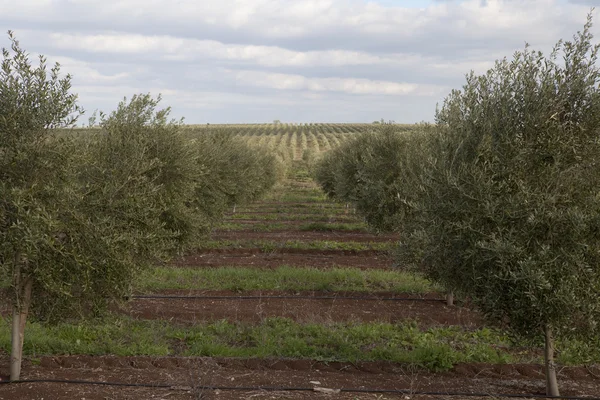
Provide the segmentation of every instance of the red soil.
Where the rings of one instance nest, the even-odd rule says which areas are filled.
[[[269,240],[284,241],[288,240],[311,241],[357,242],[393,242],[399,239],[397,235],[380,235],[367,233],[347,232],[321,232],[309,231],[287,230],[280,230],[282,231],[270,232],[234,231],[218,231],[212,235],[212,239],[217,240]]]
[[[481,319],[477,314],[465,308],[455,307],[447,307],[443,301],[435,300],[435,295],[424,296],[390,295],[404,300],[376,300],[374,296],[346,293],[341,294],[322,292],[312,292],[302,294],[311,298],[304,298],[299,294],[270,291],[261,291],[238,293],[226,291],[182,291],[170,290],[157,292],[161,295],[188,296],[225,296],[238,298],[207,299],[197,298],[154,298],[134,299],[126,305],[123,311],[132,316],[143,319],[161,319],[189,323],[196,323],[223,320],[257,323],[268,317],[285,317],[304,323],[315,322],[319,323],[348,321],[367,322],[379,321],[392,323],[408,320],[417,320],[420,327],[426,328],[434,326],[460,325],[472,328],[481,325]],[[294,298],[272,298],[268,296],[291,296]],[[319,297],[337,297],[333,299],[316,299]],[[358,297],[358,299],[349,299],[344,297]]]
[[[284,252],[263,253],[260,249],[217,249],[195,252],[175,260],[171,265],[179,267],[203,267],[242,266],[256,268],[274,269],[283,266],[289,266],[319,268],[341,267],[367,269],[390,269],[393,263],[391,256],[378,252],[368,251],[356,252],[340,250],[333,250],[327,251],[313,250],[288,249]]]
[[[303,360],[272,360],[166,357],[60,356],[56,357],[41,357],[37,366],[26,361],[23,370],[24,379],[41,378],[151,384],[168,384],[170,388],[135,388],[47,383],[28,383],[0,386],[0,399],[78,399],[94,400],[117,399],[273,399],[403,399],[408,400],[451,399],[447,396],[402,395],[367,393],[345,393],[330,395],[310,391],[313,387],[371,389],[386,389],[439,392],[502,393],[525,393],[540,394],[544,391],[543,368],[537,365],[460,364],[447,373],[433,373],[414,367],[385,362],[344,363]],[[563,395],[592,395],[600,393],[600,368],[569,367],[560,369],[559,379]],[[259,386],[305,388],[309,391],[269,391],[249,388]],[[245,391],[201,389],[201,385],[211,386],[246,387]],[[480,399],[485,398],[457,396],[453,400]],[[2,364],[6,366],[8,359],[4,355]]]

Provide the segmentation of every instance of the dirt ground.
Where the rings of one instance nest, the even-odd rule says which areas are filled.
[[[274,232],[229,231],[218,231],[212,236],[214,240],[272,240],[283,241],[287,240],[314,241],[357,242],[393,242],[399,239],[397,235],[380,235],[367,233],[345,232],[319,232],[291,230],[282,230]]]
[[[125,383],[164,387],[127,387],[55,383],[28,383],[0,386],[0,399],[78,399],[95,400],[118,399],[337,399],[395,399],[414,400],[439,399],[481,399],[485,397],[445,396],[447,392],[492,394],[497,393],[513,393],[542,394],[544,390],[543,370],[540,366],[521,365],[459,364],[453,370],[443,373],[432,373],[424,370],[386,362],[344,363],[330,363],[305,360],[273,360],[165,357],[62,356],[58,357],[42,357],[34,364],[26,362],[23,372],[28,379],[59,379]],[[600,368],[562,368],[559,375],[563,395],[588,395],[600,393]],[[409,394],[345,392],[326,394],[313,388],[366,390],[373,389],[407,390]],[[443,394],[436,397],[411,394],[417,391],[438,392]],[[203,387],[221,387],[221,389],[208,389]],[[280,390],[288,387],[296,390]]]
[[[151,298],[133,299],[123,311],[134,317],[142,319],[161,319],[189,323],[218,321],[222,319],[255,323],[263,321],[267,317],[286,317],[302,323],[316,322],[320,323],[353,321],[358,322],[386,322],[393,323],[409,320],[417,320],[422,328],[437,326],[459,325],[472,328],[481,325],[481,319],[477,314],[465,308],[457,307],[447,307],[441,298],[436,300],[434,296],[421,297],[402,295],[390,295],[398,300],[379,300],[375,297],[349,293],[333,295],[327,292],[294,293],[284,292],[244,292],[241,298],[239,293],[224,291],[212,291],[196,292],[171,290],[157,292],[158,295],[193,296],[210,296],[210,298]],[[286,298],[270,298],[264,296],[291,296]],[[317,297],[337,297],[333,299],[321,299]],[[228,295],[235,298],[214,298]],[[359,298],[355,299],[342,298],[347,296]]]
[[[266,253],[259,249],[215,249],[203,251],[197,251],[175,260],[171,265],[181,267],[213,268],[227,266],[242,266],[256,268],[272,269],[285,266],[316,268],[331,268],[335,267],[344,268],[377,269],[391,269],[393,262],[391,256],[384,253],[370,250],[364,251],[330,250],[325,251],[319,250],[285,249]]]

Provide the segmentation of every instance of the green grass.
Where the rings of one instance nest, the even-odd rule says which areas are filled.
[[[313,203],[317,202],[330,204],[331,202],[319,187],[311,188],[296,188],[283,186],[274,189],[264,197],[261,201],[269,202],[276,201],[284,203]]]
[[[277,193],[273,193],[268,195],[263,198],[264,201],[278,201],[282,203],[323,203],[328,201],[327,197],[321,193],[322,194],[312,194],[307,191],[295,191],[297,192]]]
[[[384,252],[393,250],[395,243],[391,242],[354,242],[350,241],[346,242],[331,241],[315,240],[311,241],[291,240],[282,241],[262,240],[208,240],[201,243],[199,249],[216,249],[239,248],[258,248],[265,252],[276,251],[282,249],[324,250],[336,250],[359,251],[372,250]]]
[[[227,222],[218,226],[219,230],[228,231],[241,231],[268,232],[293,230],[304,231],[329,232],[352,232],[369,233],[370,231],[364,223],[338,223],[316,222],[307,223],[299,225],[280,223],[258,223],[248,224],[231,222]]]
[[[142,274],[136,284],[136,289],[144,292],[169,289],[244,290],[273,290],[296,291],[306,290],[368,292],[425,293],[436,291],[435,287],[426,280],[416,275],[404,271],[371,270],[363,270],[352,268],[335,268],[324,270],[309,268],[296,268],[283,266],[273,270],[252,269],[239,267],[209,268],[205,269],[189,268],[174,268],[156,267]]]
[[[497,347],[509,345],[507,338],[500,333],[486,328],[475,331],[465,331],[459,327],[437,328],[421,331],[415,323],[398,324],[372,323],[301,324],[285,318],[270,318],[257,325],[221,321],[212,323],[189,326],[177,326],[164,321],[146,321],[120,317],[112,317],[104,322],[85,322],[78,324],[63,323],[55,326],[44,326],[37,323],[27,324],[24,353],[32,356],[66,354],[89,354],[96,355],[111,354],[124,356],[141,355],[152,355],[161,356],[175,354],[183,356],[246,357],[266,358],[281,357],[335,361],[373,361],[380,360],[410,363],[434,370],[444,370],[459,362],[483,362],[502,363],[514,361],[514,356]],[[9,323],[5,319],[0,326],[0,347],[6,351],[10,349]]]
[[[340,214],[336,215],[325,215],[303,214],[297,214],[291,213],[284,215],[274,213],[270,214],[251,214],[238,213],[227,216],[229,220],[243,219],[261,221],[276,221],[284,219],[287,220],[306,221],[317,222],[333,222],[333,221],[341,223],[361,223],[362,219],[355,215],[344,215]]]
[[[330,216],[347,215],[346,210],[342,208],[335,209],[329,208],[321,208],[317,206],[310,208],[299,208],[284,206],[277,206],[256,208],[252,207],[239,207],[236,209],[236,213],[248,214],[253,213],[280,214],[289,214],[312,215],[332,215]]]
[[[280,357],[334,361],[387,361],[409,363],[433,370],[448,370],[454,363],[465,362],[507,363],[511,362],[542,363],[541,349],[530,348],[524,349],[518,344],[513,346],[506,334],[486,327],[471,332],[458,327],[443,327],[421,330],[414,321],[400,324],[378,323],[360,323],[302,324],[283,318],[267,318],[259,324],[234,323],[225,321],[187,326],[174,325],[166,321],[149,321],[113,316],[104,321],[89,321],[75,324],[67,323],[51,326],[30,322],[27,326],[23,352],[28,356],[78,354],[134,356],[139,355],[163,356],[168,355],[193,356],[272,358]],[[591,342],[560,342],[559,363],[571,365],[600,363],[600,349]],[[0,347],[7,353],[10,348],[10,322],[5,319],[0,321]]]
[[[368,233],[370,232],[367,226],[363,223],[333,223],[315,222],[306,224],[300,225],[298,229],[302,231],[310,231],[333,232],[338,231],[355,232]]]
[[[297,209],[302,210],[309,209],[344,210],[345,206],[344,205],[333,203],[335,204],[323,203],[318,204],[312,203],[286,203],[266,202],[261,203],[253,203],[245,205],[242,207],[246,209],[259,210],[265,208],[278,208],[285,207],[291,209]]]

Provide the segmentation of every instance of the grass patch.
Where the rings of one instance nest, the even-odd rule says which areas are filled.
[[[262,201],[277,201],[283,203],[324,203],[329,201],[322,191],[319,190],[312,193],[305,191],[300,191],[280,193],[273,193],[264,197]]]
[[[275,290],[298,291],[304,290],[369,292],[424,293],[438,291],[431,283],[417,275],[402,271],[372,270],[363,270],[352,268],[336,268],[324,270],[309,268],[296,268],[283,266],[274,270],[265,270],[236,267],[198,269],[190,268],[174,268],[156,267],[142,274],[136,284],[137,289],[141,291],[148,291],[170,289],[244,290]]]
[[[293,225],[278,223],[270,223],[254,224],[256,223],[249,224],[230,222],[225,222],[218,226],[219,230],[231,232],[232,231],[239,231],[262,232],[268,232],[280,230],[286,230],[293,229]]]
[[[228,220],[234,220],[239,219],[261,221],[276,221],[284,219],[287,220],[303,221],[322,222],[351,223],[361,223],[363,222],[361,218],[355,215],[343,215],[345,214],[332,215],[298,214],[290,213],[283,215],[274,213],[270,214],[254,214],[238,213],[240,212],[226,216]]]
[[[249,214],[250,213],[282,214],[290,214],[313,215],[330,215],[335,216],[348,214],[346,210],[342,208],[323,208],[318,206],[310,207],[303,207],[299,208],[282,205],[280,206],[272,206],[268,207],[264,206],[260,207],[237,207],[236,212]]]
[[[55,325],[46,325],[36,322],[27,322],[23,350],[24,354],[33,356],[54,354],[67,355],[74,354],[132,356],[137,355],[150,355],[163,356],[171,354],[171,350],[165,336],[168,327],[161,321],[137,321],[128,318],[110,317],[103,321],[85,321],[78,323],[62,323]],[[10,352],[10,321],[3,318],[0,322],[0,347],[6,352]]]
[[[73,354],[157,355],[248,357],[266,358],[285,357],[335,361],[375,361],[380,360],[411,363],[433,370],[444,370],[459,362],[485,362],[498,363],[513,362],[515,358],[507,352],[497,349],[498,345],[509,345],[507,337],[500,333],[486,328],[469,332],[458,327],[430,329],[422,332],[415,323],[397,324],[378,323],[364,324],[301,324],[285,318],[270,318],[257,325],[253,325],[223,321],[182,327],[163,321],[140,321],[122,317],[112,317],[103,322],[64,323],[56,326],[44,326],[38,323],[28,323],[23,353],[36,357],[42,355]],[[0,346],[7,352],[10,347],[9,323],[5,319],[0,326]]]
[[[248,224],[231,222],[227,222],[219,225],[219,230],[228,231],[240,231],[263,232],[290,231],[290,230],[324,232],[346,232],[369,233],[370,231],[364,223],[341,223],[313,222],[299,225],[280,223],[256,223]]]
[[[291,209],[298,209],[302,210],[307,209],[334,210],[342,210],[346,208],[344,206],[336,203],[321,203],[317,204],[311,203],[288,203],[266,202],[260,202],[243,205],[245,209],[259,210],[263,208],[283,207]]]
[[[353,232],[368,233],[370,232],[367,226],[363,223],[333,223],[315,222],[310,223],[299,226],[299,230],[304,231],[334,232],[338,231]]]
[[[276,188],[263,197],[261,201],[271,201],[301,203],[314,203],[318,202],[331,204],[331,202],[319,187],[305,187],[299,188],[287,185],[283,185]]]
[[[75,324],[67,323],[51,326],[47,326],[34,322],[27,325],[23,352],[28,356],[81,354],[134,356],[139,355],[163,356],[168,355],[195,356],[275,358],[298,358],[331,361],[386,361],[410,363],[436,371],[445,370],[460,362],[508,363],[513,362],[542,363],[541,349],[531,348],[524,349],[518,344],[512,344],[506,334],[490,328],[467,331],[459,327],[444,327],[420,330],[416,323],[391,324],[381,323],[301,324],[285,318],[269,318],[256,325],[223,321],[189,326],[174,325],[166,321],[148,321],[112,316],[103,321],[88,321]],[[600,350],[593,341],[588,343],[578,342],[560,342],[559,364],[578,365],[600,362]],[[10,348],[10,321],[3,318],[0,322],[0,347],[7,353]],[[584,354],[583,359],[575,354]]]

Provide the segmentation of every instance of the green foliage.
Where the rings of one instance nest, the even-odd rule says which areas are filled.
[[[419,218],[406,222],[406,240],[402,252],[413,257],[428,277],[461,294],[470,297],[488,319],[509,328],[513,334],[533,338],[541,336],[545,327],[550,327],[558,338],[580,335],[586,337],[598,331],[600,320],[600,200],[598,193],[600,148],[598,127],[600,123],[600,71],[597,65],[598,45],[591,45],[591,19],[572,42],[559,42],[548,58],[527,48],[515,54],[514,59],[497,61],[495,67],[482,76],[468,75],[463,91],[452,91],[437,114],[438,132],[433,138],[427,173],[422,175],[416,207]]]
[[[364,216],[368,224],[378,230],[385,231],[396,231],[410,209],[407,203],[415,189],[406,183],[419,173],[414,170],[426,149],[425,145],[428,138],[426,134],[427,129],[424,125],[421,130],[407,131],[392,124],[384,124],[379,127],[355,137],[325,155],[316,168],[316,180],[329,196],[353,204],[358,212]]]
[[[45,319],[57,320],[72,316],[82,316],[103,311],[110,299],[118,299],[129,292],[133,278],[144,266],[181,248],[195,232],[193,209],[187,206],[196,173],[192,170],[194,156],[178,132],[178,123],[167,120],[169,109],[155,111],[160,98],[155,100],[148,95],[140,95],[120,103],[117,110],[108,115],[101,114],[99,128],[86,136],[71,134],[70,153],[75,154],[69,167],[70,175],[69,192],[65,192],[58,214],[63,223],[58,233],[62,253],[52,261],[62,267],[38,272],[44,291],[37,290],[33,300],[35,314]]]
[[[319,160],[313,172],[314,178],[328,197],[332,199],[342,199],[342,197],[337,195],[336,188],[336,174],[341,168],[343,161],[343,151],[348,150],[352,147],[350,141],[329,152]]]
[[[80,194],[70,208],[79,212],[79,217],[71,219],[62,234],[66,242],[76,244],[83,255],[78,260],[88,260],[90,267],[80,274],[76,285],[71,284],[50,299],[38,296],[36,302],[46,315],[54,315],[51,311],[59,306],[62,318],[71,309],[83,316],[89,309],[97,311],[105,308],[109,299],[118,299],[131,290],[131,283],[145,266],[197,245],[230,205],[253,199],[261,194],[273,183],[274,175],[270,174],[273,158],[249,147],[235,138],[228,136],[208,135],[199,140],[192,140],[181,130],[181,121],[168,120],[170,109],[158,109],[160,98],[154,99],[148,94],[133,96],[130,101],[123,100],[116,110],[108,115],[100,114],[99,129],[93,129],[79,135],[77,145],[81,156],[71,169],[77,172],[76,180]],[[52,280],[56,286],[64,285],[68,280],[64,275]],[[64,268],[65,274],[75,274],[79,266],[75,262],[72,269]]]
[[[463,90],[452,91],[436,114],[436,126],[425,129],[424,134],[400,135],[389,132],[393,127],[382,126],[382,132],[358,137],[326,155],[317,168],[316,178],[329,196],[353,203],[374,227],[399,231],[403,239],[398,254],[403,264],[410,263],[432,280],[472,301],[490,321],[507,328],[511,334],[539,342],[545,331],[556,335],[558,345],[572,337],[596,338],[600,326],[600,197],[598,193],[600,149],[600,70],[597,65],[599,45],[592,45],[591,19],[571,42],[559,42],[549,57],[529,49],[515,53],[513,60],[503,59],[484,75],[469,74]]]
[[[54,135],[54,128],[73,126],[81,111],[76,103],[77,96],[70,93],[71,76],[60,78],[60,67],[57,63],[48,73],[45,58],[40,56],[38,68],[33,68],[28,56],[9,31],[9,37],[12,43],[10,50],[3,49],[3,59],[0,74],[0,267],[4,275],[12,277],[11,300],[16,309],[22,309],[25,282],[31,282],[35,292],[52,297],[52,293],[66,292],[69,284],[77,280],[77,276],[70,276],[70,281],[63,284],[55,284],[64,276],[63,271],[78,263],[79,253],[65,241],[64,233],[69,222],[79,218],[71,206],[77,197],[69,166],[73,163],[73,153],[68,139]]]
[[[268,318],[258,324],[234,323],[223,321],[185,326],[177,326],[161,321],[138,321],[126,318],[112,318],[107,324],[99,324],[92,321],[75,325],[66,323],[48,327],[35,323],[29,325],[30,336],[25,340],[24,352],[38,356],[48,354],[69,354],[164,355],[273,358],[278,357],[333,361],[373,361],[380,360],[409,363],[433,370],[446,370],[460,362],[481,362],[506,363],[514,360],[510,353],[497,349],[498,345],[509,345],[508,339],[500,333],[486,329],[466,331],[459,327],[443,327],[420,330],[416,324],[360,323],[301,324],[285,318]],[[0,348],[6,349],[8,345],[8,333],[4,322],[0,327]]]
[[[137,280],[136,287],[141,291],[171,289],[220,290],[280,290],[307,291],[312,290],[337,291],[374,292],[378,291],[402,293],[428,293],[436,290],[427,280],[410,273],[399,271],[373,270],[363,270],[351,268],[335,268],[324,270],[310,268],[298,268],[283,266],[273,270],[252,269],[236,267],[204,268],[179,268],[157,267],[144,272]]]
[[[214,130],[192,139],[193,144],[198,154],[198,165],[202,174],[195,188],[196,205],[213,225],[220,220],[224,212],[235,206],[257,199],[266,193],[279,179],[279,162],[276,157],[263,148],[250,146],[242,139],[226,132]]]
[[[196,237],[197,226],[202,222],[192,203],[194,190],[199,174],[196,161],[198,156],[180,130],[181,121],[168,121],[170,108],[156,110],[161,98],[153,99],[149,94],[133,96],[129,102],[125,99],[119,104],[117,109],[108,116],[101,114],[100,129],[85,136],[88,153],[80,180],[88,187],[86,194],[100,215],[110,215],[115,219],[119,219],[122,226],[111,228],[132,234],[137,228],[148,232],[138,234],[143,237],[150,231],[155,242],[148,242],[148,246],[166,249],[180,249]],[[147,247],[139,250],[140,255],[154,253]]]
[[[0,266],[4,275],[12,277],[11,300],[18,310],[26,308],[28,300],[24,300],[28,285],[33,287],[32,312],[41,319],[50,320],[95,314],[104,309],[110,299],[118,299],[128,292],[133,278],[145,265],[194,245],[224,211],[224,206],[254,199],[266,191],[276,180],[275,158],[264,151],[252,149],[238,140],[211,134],[193,143],[181,130],[181,121],[168,120],[170,109],[157,109],[161,97],[154,99],[149,95],[135,95],[128,103],[125,99],[110,115],[100,114],[99,127],[81,131],[56,129],[74,126],[80,111],[76,103],[77,96],[70,94],[70,76],[61,79],[58,64],[48,74],[43,56],[38,68],[34,68],[11,34],[12,51],[4,49],[0,83]],[[224,197],[223,204],[211,204],[212,198]]]
[[[58,64],[47,75],[44,57],[40,58],[40,66],[33,70],[25,53],[11,35],[12,53],[5,49],[0,84],[1,97],[0,190],[0,261],[5,274],[13,277],[12,301],[18,308],[22,308],[23,283],[30,281],[33,287],[32,312],[40,318],[59,319],[98,311],[104,307],[108,299],[121,297],[128,290],[133,276],[144,263],[174,247],[181,229],[171,223],[173,215],[180,215],[187,184],[192,172],[184,169],[190,154],[175,135],[176,124],[167,122],[168,109],[154,113],[157,102],[146,96],[135,96],[129,104],[123,103],[109,116],[102,116],[99,129],[91,137],[77,138],[69,131],[57,136],[55,128],[73,126],[79,113],[75,95],[70,94],[70,76],[60,79]],[[178,218],[188,223],[188,215]]]
[[[352,232],[358,232],[367,233],[368,231],[365,227],[363,223],[345,223],[347,224],[336,223],[312,222],[312,223],[301,225],[297,228],[301,231],[309,231],[332,232],[337,232],[341,231]]]

